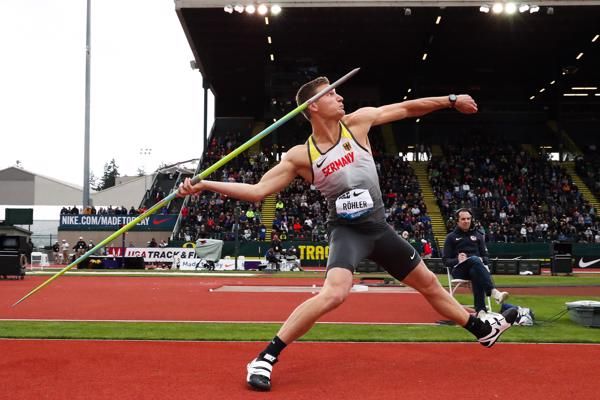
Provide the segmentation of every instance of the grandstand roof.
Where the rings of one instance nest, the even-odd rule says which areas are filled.
[[[536,1],[544,6],[535,14],[517,12],[514,16],[483,14],[479,10],[480,1],[423,1],[371,2],[367,1],[315,2],[282,1],[283,13],[270,17],[268,26],[262,16],[223,12],[224,1],[176,0],[177,12],[195,57],[195,62],[216,94],[217,116],[250,116],[263,118],[272,98],[292,99],[299,84],[306,80],[298,71],[309,77],[325,74],[333,79],[355,67],[362,67],[361,73],[342,89],[377,86],[381,102],[400,101],[411,87],[409,98],[448,93],[471,93],[481,103],[493,104],[506,110],[507,104],[536,109],[567,109],[574,104],[578,110],[599,111],[600,105],[599,89],[584,98],[562,96],[574,86],[600,86],[600,40],[591,41],[600,31],[600,1]],[[407,6],[411,7],[410,15],[405,15]],[[435,23],[438,16],[442,17],[439,26]],[[585,54],[579,59],[575,59],[580,52]],[[551,12],[546,5],[554,5]],[[273,44],[266,42],[269,35]]]
[[[61,185],[77,190],[81,191],[82,187],[74,184],[51,177],[41,174],[34,172],[29,171],[22,168],[16,167],[7,167],[7,168],[0,170],[0,181],[28,181],[32,180],[36,177],[40,177],[59,185]]]

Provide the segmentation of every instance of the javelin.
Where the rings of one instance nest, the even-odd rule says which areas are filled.
[[[330,91],[343,83],[356,74],[361,68],[356,68],[351,71],[333,83],[329,85],[274,123],[247,141],[239,147],[193,178],[192,183],[194,184],[209,176],[224,165],[256,143],[289,120],[306,109],[311,104]],[[13,307],[20,303],[86,259],[96,251],[122,234],[128,231],[144,219],[154,213],[177,196],[178,188],[166,197],[143,213],[96,245],[70,264],[61,270],[31,291],[15,303],[14,302]]]

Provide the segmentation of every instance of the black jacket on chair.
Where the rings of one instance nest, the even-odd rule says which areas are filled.
[[[443,252],[443,261],[445,266],[451,268],[458,264],[458,253],[465,253],[467,257],[474,256],[480,257],[483,261],[483,265],[489,265],[489,256],[484,237],[482,233],[474,229],[466,232],[457,227],[454,231],[448,234],[445,241]]]

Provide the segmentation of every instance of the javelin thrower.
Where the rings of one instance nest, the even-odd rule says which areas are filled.
[[[343,98],[335,89],[328,89],[328,78],[320,77],[303,85],[296,95],[297,104],[305,104],[307,100],[326,90],[326,94],[310,104],[302,113],[311,123],[312,133],[306,142],[290,149],[279,163],[271,169],[255,184],[234,183],[186,179],[178,191],[183,196],[207,190],[245,201],[256,202],[285,188],[297,176],[314,185],[327,198],[330,249],[324,285],[318,294],[299,305],[291,314],[270,343],[247,366],[247,383],[253,390],[270,391],[273,367],[285,347],[309,331],[319,318],[341,305],[351,290],[355,268],[366,257],[384,267],[392,276],[419,291],[437,312],[471,332],[483,346],[491,347],[505,330],[511,327],[517,316],[517,311],[513,308],[484,320],[471,315],[442,287],[434,274],[427,268],[414,248],[386,223],[381,191],[368,136],[371,127],[413,117],[419,117],[441,109],[452,109],[465,114],[477,113],[477,105],[471,97],[466,95],[423,98],[379,107],[366,107],[349,114],[345,113]]]

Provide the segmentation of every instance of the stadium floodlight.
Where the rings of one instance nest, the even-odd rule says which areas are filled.
[[[226,5],[225,7],[224,5],[224,11],[227,13],[232,14],[234,10],[233,8],[234,7],[230,5]]]
[[[257,9],[258,13],[261,15],[266,15],[268,11],[268,7],[264,4],[260,4]]]
[[[535,95],[533,95],[528,99],[533,100],[535,99]]]
[[[553,85],[557,82],[554,80],[550,82],[550,85]]]
[[[271,14],[273,15],[277,15],[281,13],[282,9],[278,4],[273,4],[271,7]]]
[[[583,57],[584,53],[582,52],[581,52],[577,55],[576,60],[582,59],[581,58]]]
[[[504,9],[504,7],[503,3],[494,3],[494,4],[492,8],[493,13],[498,14],[502,13]]]
[[[539,12],[540,7],[536,5],[531,5],[529,10],[531,14]]]
[[[479,11],[483,13],[489,13],[490,9],[489,5],[485,5],[485,4],[481,6],[480,5]]]
[[[599,34],[596,34],[594,38],[592,39],[592,43],[597,41],[600,36]]]
[[[438,25],[440,24],[442,18],[441,16],[437,16],[437,18],[435,24]]]
[[[405,8],[404,11],[404,15],[407,16],[411,16],[412,14],[412,10],[409,8]]]
[[[519,7],[519,12],[522,13],[523,13],[529,10],[529,8],[530,8],[528,4],[521,4]]]
[[[510,3],[506,3],[504,10],[507,15],[511,15],[516,13],[517,9],[517,7],[515,3],[509,2]]]
[[[250,4],[245,7],[245,9],[246,13],[250,14],[254,14],[256,10],[256,7],[252,4]]]
[[[234,7],[234,10],[239,13],[242,13],[244,10],[244,6],[240,4],[236,4]]]

